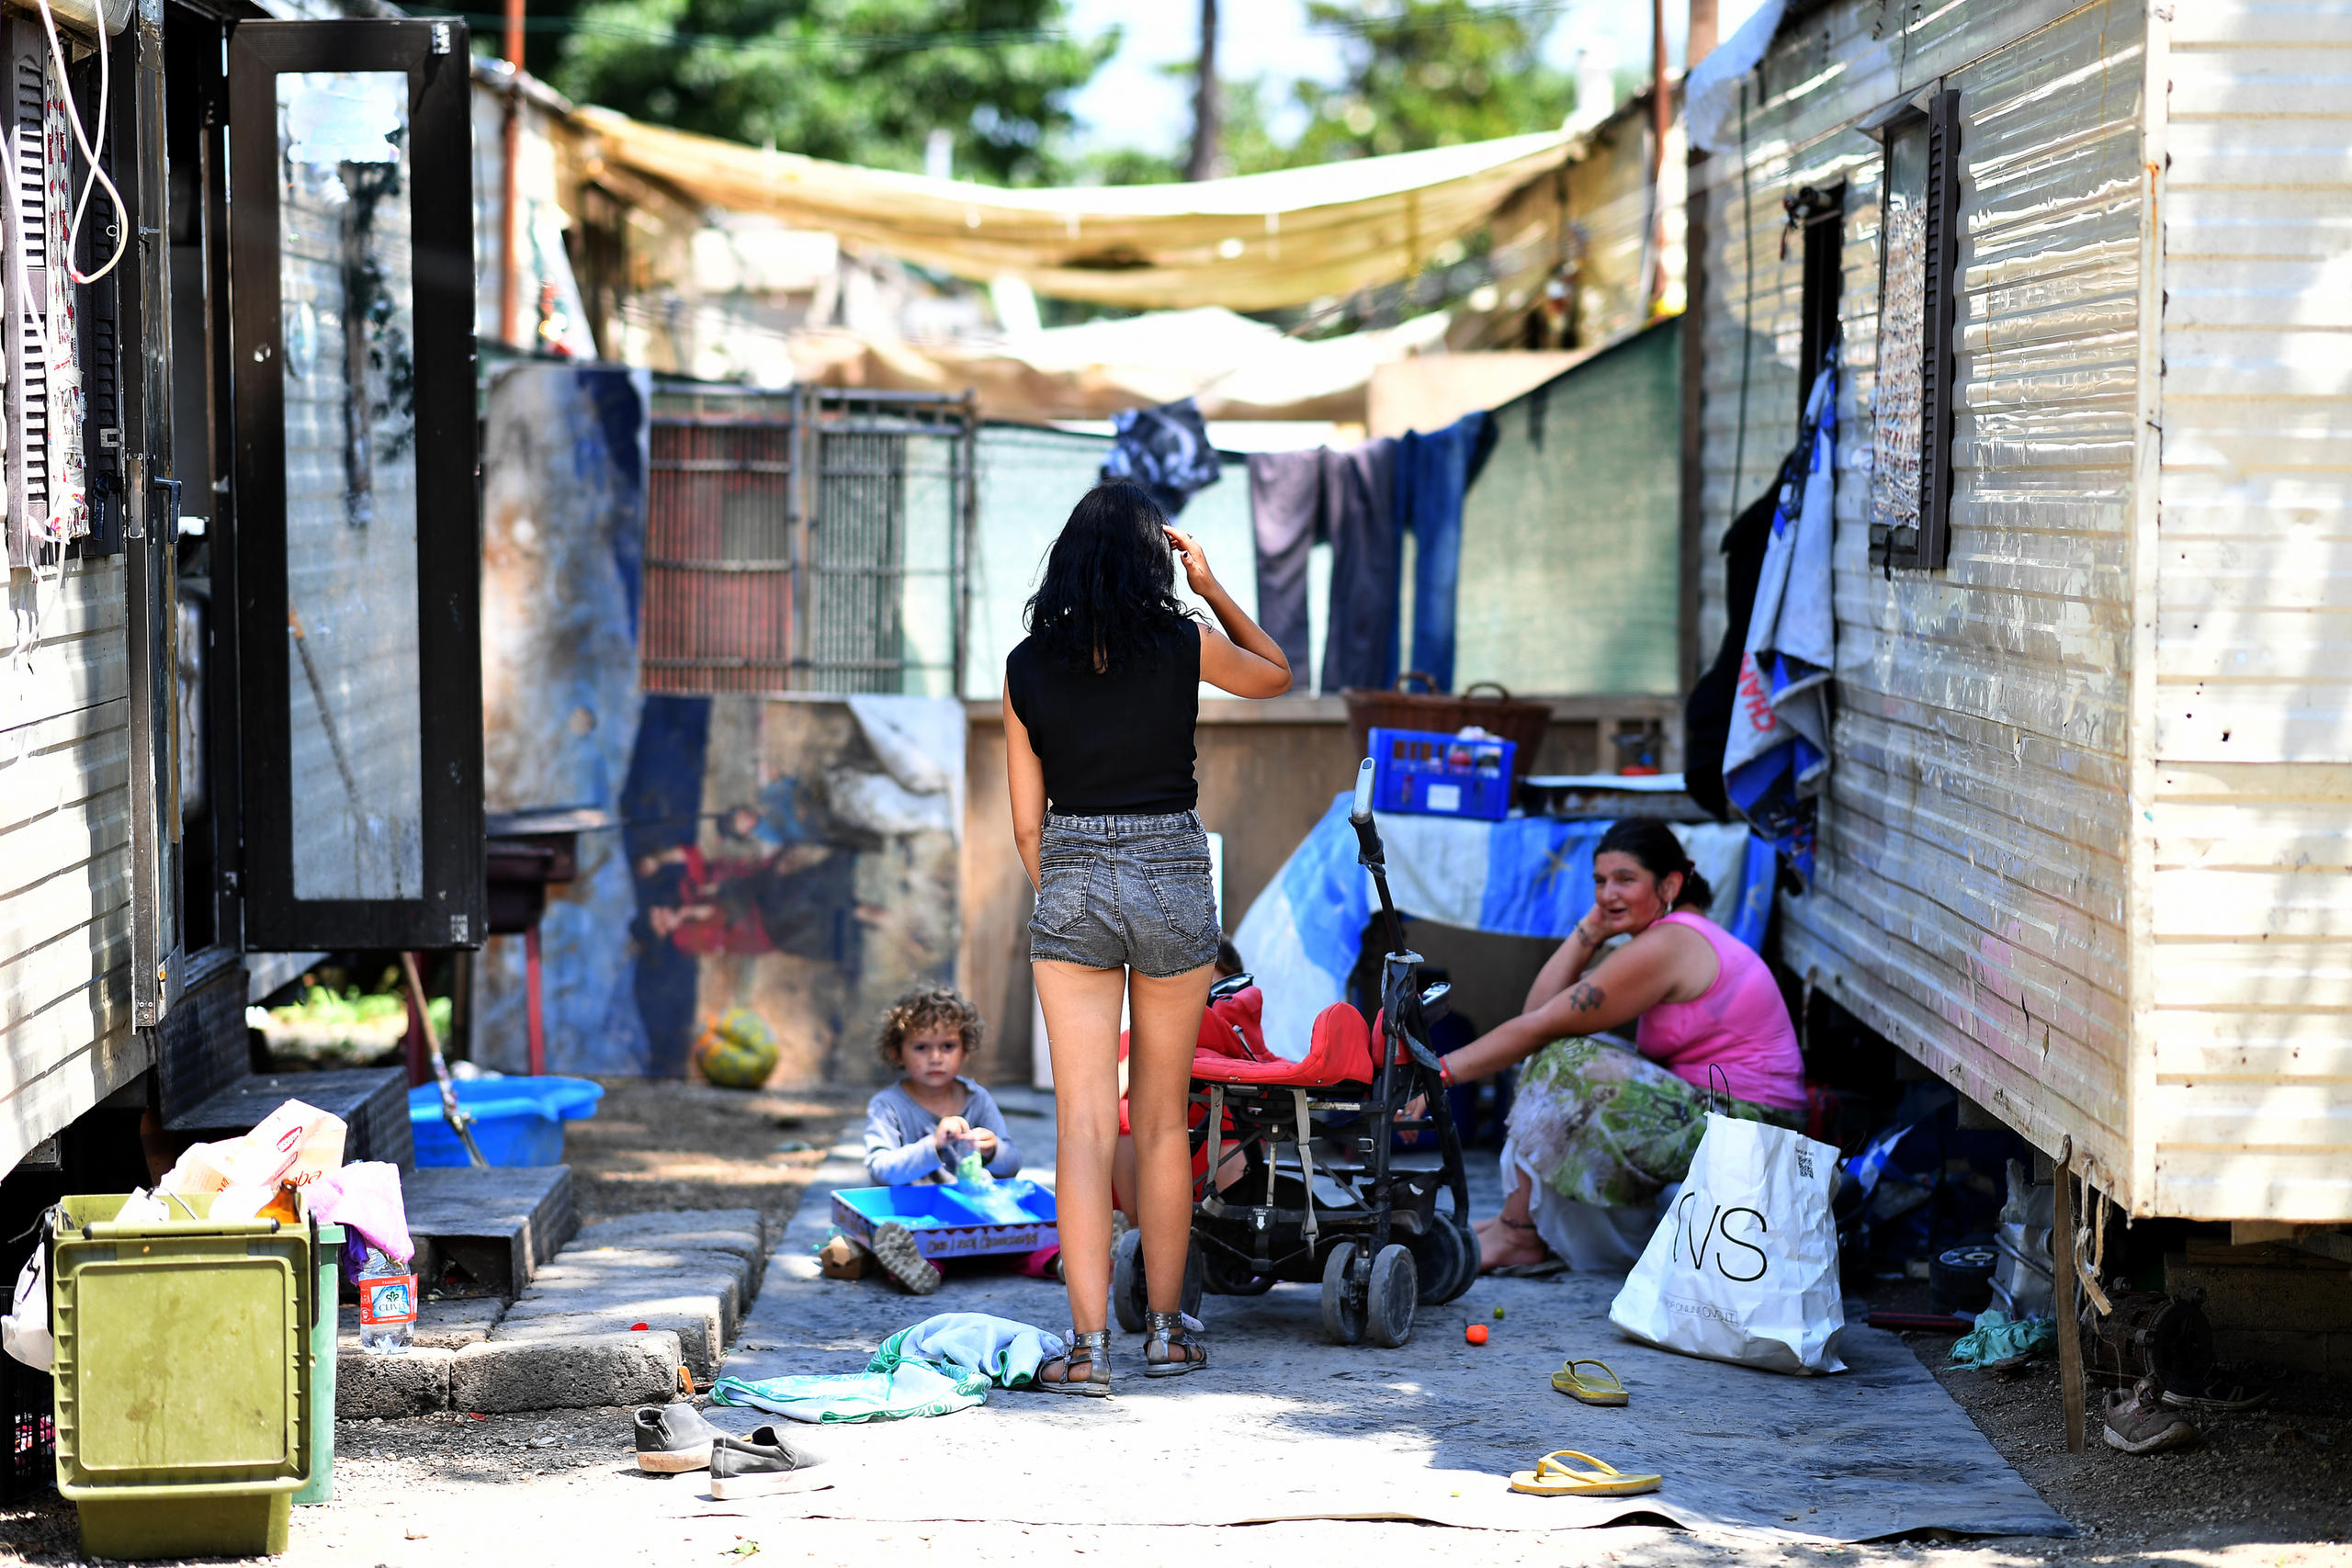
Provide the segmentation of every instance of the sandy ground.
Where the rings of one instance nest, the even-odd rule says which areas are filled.
[[[625,1409],[356,1423],[340,1429],[335,1504],[297,1510],[288,1564],[340,1568],[425,1568],[455,1560],[579,1564],[701,1563],[780,1555],[809,1564],[1112,1562],[1129,1568],[1217,1562],[1220,1568],[1413,1561],[1435,1564],[1851,1564],[1995,1568],[2036,1562],[2180,1564],[2182,1568],[2292,1568],[2352,1562],[2352,1411],[2341,1387],[2286,1386],[2274,1408],[2209,1423],[2209,1445],[2187,1453],[2132,1460],[2093,1441],[2087,1454],[2064,1454],[2053,1371],[2038,1368],[2017,1379],[1941,1371],[1949,1341],[1915,1335],[1912,1347],[2010,1462],[2085,1533],[2070,1540],[1890,1541],[1847,1548],[1768,1545],[1635,1524],[1545,1536],[1393,1523],[1325,1521],[1229,1528],[1047,1528],[984,1522],[895,1525],[797,1517],[793,1497],[722,1504],[705,1498],[702,1477],[650,1478],[634,1470]],[[745,1095],[680,1084],[614,1083],[598,1118],[570,1129],[582,1217],[683,1207],[761,1207],[780,1227],[856,1104],[847,1095]],[[0,1562],[79,1562],[73,1508],[52,1495],[0,1508]]]

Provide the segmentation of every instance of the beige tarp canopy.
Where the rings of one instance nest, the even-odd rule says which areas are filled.
[[[1292,306],[1415,276],[1440,244],[1481,227],[1518,189],[1567,162],[1577,139],[1551,132],[1219,180],[1156,186],[1007,189],[842,164],[642,124],[607,109],[582,107],[577,121],[590,131],[589,174],[599,161],[663,181],[697,201],[735,211],[771,213],[797,226],[827,230],[918,264],[972,279],[1018,276],[1041,295],[1140,309],[1180,309],[1211,304],[1249,311]]]
[[[1449,317],[1436,312],[1385,329],[1306,343],[1220,307],[1204,307],[1026,333],[994,342],[882,340],[835,329],[808,329],[793,335],[792,353],[797,379],[819,385],[947,392],[976,389],[986,418],[1020,422],[1100,419],[1126,408],[1195,397],[1204,415],[1215,419],[1363,421],[1374,368],[1414,355],[1442,349]]]

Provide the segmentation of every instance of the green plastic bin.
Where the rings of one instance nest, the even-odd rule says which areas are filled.
[[[68,1197],[51,1243],[59,1493],[76,1504],[86,1554],[128,1559],[283,1552],[287,1545],[291,1499],[311,1472],[312,1347],[319,1295],[310,1231],[266,1220],[211,1223],[206,1197],[165,1200],[196,1216],[160,1224],[118,1224],[126,1194]]]
[[[305,1484],[291,1496],[296,1506],[323,1504],[333,1500],[333,1464],[334,1450],[337,1363],[339,1338],[340,1253],[346,1235],[342,1226],[322,1224],[314,1226],[317,1310],[311,1338],[311,1379],[310,1394],[311,1472]]]

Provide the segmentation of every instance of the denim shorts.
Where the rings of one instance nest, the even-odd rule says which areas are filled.
[[[1044,826],[1040,860],[1042,885],[1029,926],[1032,961],[1057,961],[1105,969],[1127,966],[1146,977],[1161,978],[1187,973],[1212,963],[1220,943],[1206,836],[1196,812],[1168,815],[1095,817],[1049,815]]]

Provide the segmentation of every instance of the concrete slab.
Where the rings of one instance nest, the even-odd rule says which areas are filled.
[[[720,1303],[722,1335],[731,1337],[752,1296],[749,1263],[732,1253],[688,1253],[607,1248],[586,1252],[570,1248],[542,1270],[516,1305],[589,1295],[709,1293]]]
[[[723,1342],[716,1297],[700,1294],[668,1298],[639,1296],[617,1301],[567,1300],[560,1296],[534,1304],[518,1303],[494,1329],[489,1343],[566,1341],[577,1338],[628,1335],[638,1322],[675,1337],[682,1361],[693,1374],[699,1388],[716,1377]]]
[[[521,1294],[538,1268],[551,1259],[580,1228],[568,1166],[484,1169],[430,1168],[402,1173],[402,1190],[410,1231],[418,1243],[417,1271],[427,1291],[450,1275],[506,1300]]]
[[[633,1214],[583,1225],[566,1250],[577,1252],[609,1247],[643,1247],[679,1251],[724,1251],[743,1258],[752,1266],[747,1295],[757,1294],[771,1245],[762,1211],[746,1209],[693,1210]]]
[[[653,1330],[646,1333],[582,1334],[545,1340],[503,1340],[471,1345],[450,1355],[450,1394],[452,1408],[482,1413],[662,1403],[677,1394],[681,1346],[675,1335]]]
[[[359,1349],[356,1342],[341,1348],[336,1359],[335,1414],[339,1421],[350,1421],[379,1417],[389,1419],[430,1414],[449,1408],[453,1349],[418,1347],[397,1356],[372,1355]]]

